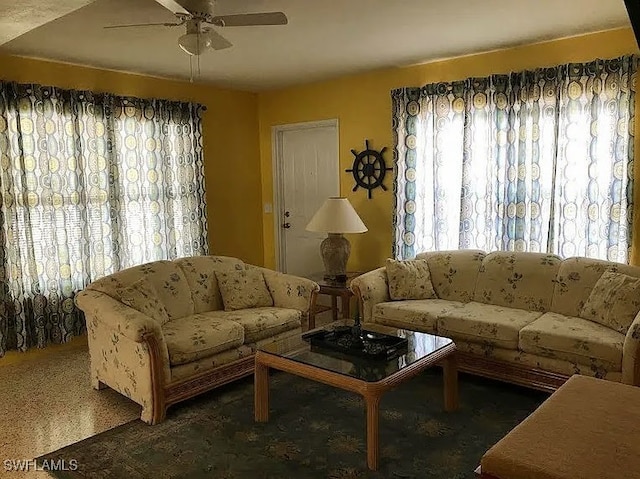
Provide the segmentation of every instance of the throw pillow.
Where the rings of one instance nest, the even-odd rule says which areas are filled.
[[[606,326],[621,333],[626,334],[635,317],[640,310],[640,279],[620,273],[605,271],[595,285],[581,312],[582,317]]]
[[[121,302],[130,307],[150,317],[161,326],[170,320],[167,310],[163,302],[159,298],[157,291],[149,281],[144,277],[127,287],[117,289],[116,292],[120,298]]]
[[[225,311],[230,311],[249,308],[273,306],[273,300],[268,289],[262,272],[257,269],[245,269],[247,270],[229,271],[216,271],[215,273],[223,302]]]
[[[437,297],[431,281],[430,272],[427,261],[423,259],[417,260],[398,261],[391,259],[387,259],[386,266],[388,280],[390,299],[395,300],[424,299],[432,299]]]

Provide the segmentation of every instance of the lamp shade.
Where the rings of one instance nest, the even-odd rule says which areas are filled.
[[[341,197],[329,197],[312,218],[306,227],[307,231],[331,233],[362,233],[368,230],[347,198]]]

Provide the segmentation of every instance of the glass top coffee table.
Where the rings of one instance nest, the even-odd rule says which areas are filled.
[[[255,421],[266,422],[269,418],[269,368],[275,369],[363,395],[366,405],[367,449],[367,463],[370,470],[377,470],[379,454],[378,425],[379,403],[383,394],[424,370],[437,364],[442,364],[444,375],[444,409],[449,412],[458,408],[458,395],[457,367],[454,342],[450,339],[429,334],[393,328],[367,322],[363,330],[388,334],[408,338],[407,352],[391,360],[375,360],[357,357],[313,347],[300,336],[260,346],[255,356]],[[350,325],[350,320],[333,322],[319,329]]]

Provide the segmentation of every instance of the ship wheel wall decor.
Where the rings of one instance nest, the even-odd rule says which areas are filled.
[[[393,170],[391,167],[387,167],[383,155],[388,148],[384,147],[379,151],[370,148],[368,139],[365,140],[365,150],[358,153],[354,148],[351,151],[355,157],[352,169],[347,169],[346,172],[352,172],[356,184],[351,191],[355,191],[360,187],[364,188],[368,190],[368,198],[372,199],[372,190],[380,186],[386,192],[387,188],[383,183],[387,171]]]

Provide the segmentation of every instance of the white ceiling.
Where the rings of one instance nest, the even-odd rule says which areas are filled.
[[[230,27],[217,29],[235,45],[228,50],[208,52],[200,57],[200,81],[249,90],[270,89],[384,67],[416,63],[625,26],[630,26],[623,0],[217,0],[216,14],[268,11],[284,11],[289,18],[289,25],[274,27]],[[150,27],[134,29],[104,30],[102,26],[122,23],[171,22],[176,17],[152,0],[97,0],[90,4],[32,30],[1,46],[0,52],[173,78],[189,78],[189,57],[177,46],[177,38],[184,33],[183,28]],[[39,0],[43,4],[59,4],[59,0]],[[0,21],[0,32],[8,19],[3,17]]]
[[[52,21],[94,1],[92,0],[60,0],[54,1],[50,0],[45,2],[41,0],[23,0],[19,1],[7,0],[0,0],[0,45],[9,41],[40,26]]]

